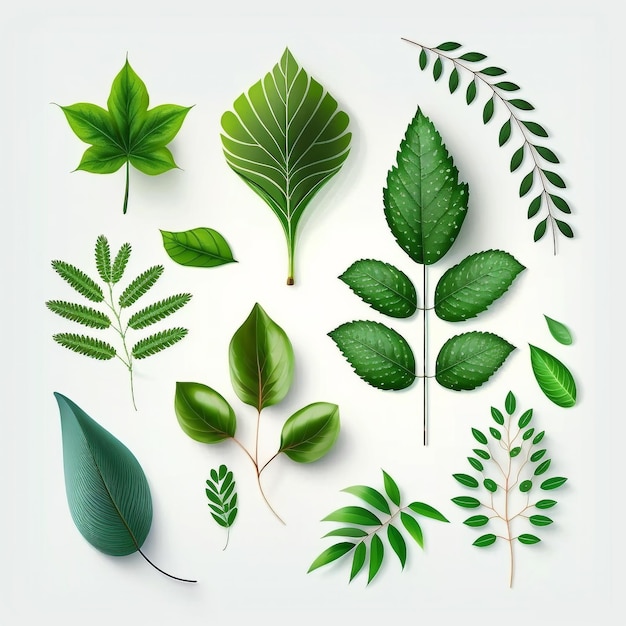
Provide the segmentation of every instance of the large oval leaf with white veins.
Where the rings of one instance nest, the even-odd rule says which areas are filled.
[[[456,239],[466,215],[468,202],[468,184],[458,182],[458,171],[433,123],[419,109],[409,125],[397,155],[397,162],[388,173],[386,186],[383,193],[385,215],[388,225],[401,248],[416,262],[422,264],[433,264],[446,254]]]
[[[187,231],[173,232],[160,230],[165,250],[172,260],[181,265],[195,267],[214,267],[228,263],[235,262],[229,245],[220,233],[210,228],[204,227],[199,227]]]
[[[294,374],[294,354],[292,345],[284,330],[271,319],[260,305],[256,303],[248,317],[232,337],[229,348],[229,359],[231,382],[236,393],[243,402],[257,408],[258,411],[268,406],[275,405],[285,397],[291,386]]]
[[[380,389],[400,390],[410,386],[416,378],[414,355],[409,345],[403,337],[392,329],[380,323],[371,321],[354,321],[343,324],[328,334],[333,340],[359,376],[367,383]]]
[[[90,417],[75,403],[60,393],[54,393],[59,407],[62,429],[63,457],[66,491],[70,512],[76,526],[85,539],[100,551],[113,556],[124,556],[138,551],[144,542],[150,530],[153,512],[150,490],[144,473],[135,456],[118,440]]]
[[[435,292],[435,311],[438,317],[447,321],[462,321],[476,316],[486,309],[506,292],[519,273],[526,269],[510,254],[500,250],[490,250],[470,255],[458,264],[446,271],[438,282]]]
[[[539,386],[545,395],[553,402],[559,406],[566,408],[574,406],[576,402],[576,397],[577,393],[575,381],[569,369],[558,359],[544,350],[533,345],[529,344],[530,350],[532,370]]]
[[[279,63],[259,81],[234,101],[234,110],[223,113],[221,123],[224,132],[221,136],[224,153],[228,164],[268,205],[277,216],[283,228],[287,242],[289,263],[288,284],[294,284],[293,268],[297,227],[304,210],[321,187],[338,172],[348,155],[351,135],[347,130],[349,119],[347,114],[339,109],[336,101],[319,82],[309,76],[298,64],[290,51],[286,48]]]
[[[471,390],[485,383],[500,367],[515,347],[502,338],[492,333],[473,331],[452,337],[443,345],[437,357],[436,364],[436,380],[444,387],[454,390]]]
[[[400,318],[409,317],[415,313],[417,306],[417,294],[413,284],[406,274],[394,266],[377,260],[369,259],[362,259],[352,264],[339,278],[349,286],[353,291],[374,309],[391,317]]]

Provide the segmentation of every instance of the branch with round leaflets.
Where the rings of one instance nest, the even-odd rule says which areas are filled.
[[[347,322],[328,333],[355,371],[367,383],[382,390],[399,390],[410,387],[419,376],[424,379],[423,408],[424,444],[427,443],[429,365],[428,360],[428,312],[433,310],[439,319],[454,323],[463,322],[480,314],[502,297],[525,267],[510,254],[501,250],[489,250],[469,255],[442,275],[435,290],[433,307],[429,307],[427,267],[439,261],[449,250],[459,236],[468,208],[468,185],[458,181],[458,171],[433,123],[418,109],[400,145],[396,165],[389,171],[383,195],[385,216],[389,227],[398,244],[411,259],[423,267],[422,294],[425,305],[419,310],[417,291],[412,281],[403,271],[388,263],[372,259],[361,259],[352,264],[339,278],[376,311],[393,318],[408,318],[422,311],[423,359],[423,374],[418,376],[415,356],[407,340],[395,330],[379,322],[362,320]],[[454,391],[475,389],[485,383],[503,364],[515,347],[495,333],[471,331],[451,337],[443,344],[437,356],[434,377],[441,386]]]
[[[236,436],[237,420],[234,409],[220,393],[208,386],[198,382],[176,382],[175,413],[182,429],[190,438],[203,443],[214,444],[231,439],[243,450],[254,466],[260,491],[268,506],[280,521],[284,523],[268,501],[261,483],[261,475],[272,462],[282,454],[299,463],[311,463],[325,456],[333,446],[339,434],[340,427],[339,406],[326,402],[316,402],[303,407],[290,416],[283,425],[280,443],[275,454],[264,462],[260,460],[258,447],[262,409],[279,403],[285,398],[293,382],[295,358],[292,345],[284,330],[273,321],[257,302],[247,318],[234,334],[229,345],[229,362],[231,382],[235,393],[241,401],[255,409],[257,414],[255,444],[254,450],[250,452]]]

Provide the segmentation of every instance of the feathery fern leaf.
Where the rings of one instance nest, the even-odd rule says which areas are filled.
[[[102,302],[104,298],[103,292],[97,283],[81,270],[71,264],[58,260],[53,260],[51,264],[54,270],[71,286],[82,295],[94,302]]]
[[[103,329],[108,328],[111,324],[110,319],[104,314],[93,308],[77,304],[59,300],[54,300],[46,302],[48,309],[62,317],[89,327]]]
[[[110,360],[116,356],[115,348],[103,341],[89,337],[72,333],[61,333],[53,335],[54,340],[61,345],[75,352],[100,360]]]
[[[111,273],[111,282],[115,284],[121,280],[130,256],[131,251],[131,247],[129,243],[124,243],[118,252],[113,262]]]
[[[141,340],[134,345],[132,349],[132,354],[134,358],[139,359],[146,358],[163,350],[173,345],[182,339],[187,335],[188,330],[182,327],[178,327],[161,331]]]
[[[107,283],[111,283],[111,264],[110,247],[108,241],[104,235],[99,235],[95,245],[95,259],[98,272],[102,280]]]
[[[132,315],[127,324],[134,329],[140,329],[153,324],[165,318],[181,308],[191,300],[191,294],[185,293],[171,296],[167,298],[148,306]]]
[[[141,274],[129,284],[120,296],[119,301],[119,305],[123,308],[129,307],[133,304],[152,287],[164,271],[163,266],[159,265],[150,268]]]

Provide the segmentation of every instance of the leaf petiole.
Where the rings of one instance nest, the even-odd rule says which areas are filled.
[[[126,214],[128,205],[129,193],[129,167],[130,163],[128,159],[126,162],[126,172],[125,179],[126,177],[125,186],[125,190],[123,208],[123,214]]]

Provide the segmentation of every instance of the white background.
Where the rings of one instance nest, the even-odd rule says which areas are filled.
[[[212,10],[207,3],[25,3],[0,17],[3,137],[2,202],[6,232],[2,248],[4,359],[0,466],[2,482],[0,624],[126,624],[291,623],[391,623],[399,619],[436,624],[618,624],[616,592],[620,591],[622,480],[619,471],[623,410],[616,402],[623,383],[618,294],[624,284],[619,255],[623,206],[611,193],[612,175],[619,176],[617,91],[621,77],[616,21],[603,2],[528,2],[505,8],[501,2],[422,3],[388,0],[378,6],[320,1],[300,9],[287,1],[243,2]],[[422,270],[398,249],[384,221],[381,193],[401,139],[418,105],[434,121],[470,190],[470,210],[460,238],[445,259],[431,269],[430,288],[445,269],[474,251],[505,248],[527,267],[503,299],[464,328],[431,319],[430,368],[440,345],[452,334],[473,329],[497,332],[518,347],[498,374],[476,391],[458,394],[430,384],[430,446],[421,446],[421,383],[396,395],[371,388],[355,376],[326,333],[351,318],[383,320],[336,278],[357,258],[379,258],[398,265],[419,284]],[[312,202],[300,226],[295,287],[285,286],[286,256],[282,232],[274,215],[229,169],[220,150],[220,117],[238,95],[272,68],[286,47],[335,97],[351,117],[352,151],[343,169]],[[259,497],[252,465],[233,443],[208,446],[193,442],[179,429],[172,407],[176,380],[200,381],[220,391],[236,407],[239,438],[252,446],[254,415],[233,393],[228,376],[227,342],[257,301],[291,338],[296,352],[296,381],[285,402],[263,413],[261,456],[274,454],[285,417],[309,402],[324,400],[341,405],[342,429],[338,444],[324,460],[306,467],[279,458],[264,474],[265,491],[288,524],[280,526]],[[159,262],[166,271],[151,293],[153,300],[184,290],[194,296],[172,320],[191,329],[183,343],[137,364],[137,413],[130,405],[126,372],[118,361],[96,362],[64,350],[51,340],[52,333],[78,329],[45,309],[45,300],[74,296],[50,267],[51,259],[63,259],[95,274],[93,248],[97,235],[105,233],[115,251],[126,241],[134,246],[126,279]],[[450,474],[468,470],[472,426],[488,429],[490,405],[502,406],[507,390],[513,390],[522,409],[532,407],[553,460],[551,471],[569,478],[540,545],[518,548],[514,589],[509,589],[506,545],[480,550],[470,544],[478,534],[461,523],[467,514],[449,501],[461,492]],[[549,129],[547,144],[560,155],[576,239],[559,238],[559,255],[553,257],[549,237],[534,245],[526,200],[517,198],[520,175],[507,172],[514,144],[496,145],[503,111],[485,128],[479,103],[466,107],[463,92],[448,94],[447,75],[437,83],[417,68],[418,49],[400,40],[404,36],[431,46],[452,39],[487,54],[492,63],[505,68],[537,110],[527,116]],[[196,585],[178,583],[159,574],[137,555],[116,559],[97,552],[79,535],[69,515],[64,488],[60,425],[53,391],[69,396],[134,452],[148,476],[154,501],[154,523],[143,549],[156,564],[175,575],[199,579]],[[180,169],[151,179],[133,170],[128,215],[122,215],[123,171],[103,177],[74,171],[86,146],[73,135],[56,103],[93,102],[103,105],[126,55],[149,89],[152,104],[195,105],[171,147]],[[404,573],[390,553],[376,581],[366,587],[363,574],[348,586],[349,563],[339,562],[307,575],[308,564],[329,542],[319,538],[333,526],[318,520],[353,500],[340,489],[356,483],[382,487],[381,467],[394,476],[408,499],[428,502],[448,516],[452,524],[425,522],[426,551],[412,549]],[[239,263],[207,270],[177,266],[164,254],[158,229],[183,230],[200,226],[216,228],[227,238]],[[529,368],[528,342],[546,348],[569,365],[580,387],[577,407],[566,410],[554,406],[540,393]],[[224,462],[235,471],[241,506],[228,549],[223,552],[224,532],[210,518],[203,488],[210,469]],[[576,337],[573,347],[560,346],[549,336],[542,314],[567,322]],[[421,352],[419,317],[390,323]]]

